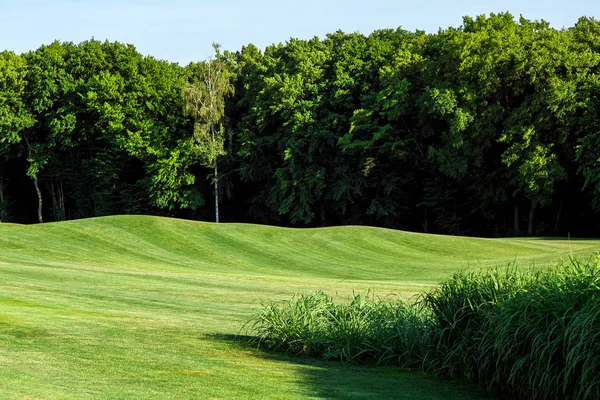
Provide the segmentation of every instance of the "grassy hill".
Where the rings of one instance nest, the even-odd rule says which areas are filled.
[[[466,386],[445,382],[394,368],[367,368],[263,354],[232,339],[249,316],[260,306],[260,299],[277,299],[321,289],[341,297],[349,297],[353,290],[373,289],[376,294],[398,293],[407,296],[420,292],[460,269],[517,262],[522,265],[544,266],[568,255],[585,255],[600,251],[599,240],[479,239],[428,235],[364,227],[345,227],[299,230],[240,224],[212,224],[152,217],[120,216],[29,226],[0,224],[0,399],[44,398],[176,399],[199,398],[279,398],[283,399],[322,398],[334,399],[403,398],[440,399],[483,398]]]

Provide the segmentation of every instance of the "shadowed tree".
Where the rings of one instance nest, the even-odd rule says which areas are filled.
[[[22,131],[32,126],[34,122],[32,115],[26,107],[23,101],[23,95],[25,91],[26,83],[26,63],[23,58],[11,52],[0,52],[0,222],[5,219],[7,211],[6,198],[4,191],[4,178],[3,174],[4,168],[2,164],[5,159],[18,154],[15,150],[14,145],[20,142]]]

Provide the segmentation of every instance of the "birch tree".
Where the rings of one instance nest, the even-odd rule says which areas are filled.
[[[225,115],[225,99],[234,94],[234,87],[231,83],[221,56],[219,45],[213,42],[214,56],[201,63],[191,65],[193,71],[191,80],[184,86],[185,114],[194,120],[194,133],[195,149],[200,159],[201,164],[214,170],[213,180],[215,199],[215,221],[219,223],[219,185],[218,162],[220,157],[226,154],[224,146],[225,142],[225,132],[223,123]]]

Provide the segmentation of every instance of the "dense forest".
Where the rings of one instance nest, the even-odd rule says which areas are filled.
[[[128,213],[162,215],[205,220],[215,219],[215,203],[220,205],[221,220],[299,226],[362,224],[450,234],[492,236],[525,235],[597,236],[600,219],[600,21],[582,17],[573,27],[556,30],[545,21],[531,21],[505,13],[464,19],[462,26],[431,33],[383,29],[370,34],[335,32],[322,39],[292,40],[261,50],[250,44],[235,52],[216,50],[213,58],[184,66],[141,55],[132,45],[92,40],[77,44],[58,41],[21,55],[6,51],[0,53],[0,221],[28,223]]]

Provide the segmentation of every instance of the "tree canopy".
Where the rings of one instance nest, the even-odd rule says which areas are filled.
[[[519,234],[568,235],[597,235],[600,210],[600,21],[583,17],[572,27],[557,30],[544,21],[533,21],[502,13],[464,18],[462,26],[432,33],[385,29],[366,35],[337,31],[322,38],[294,39],[262,49],[250,44],[235,52],[217,50],[213,58],[184,66],[141,55],[132,45],[91,40],[80,43],[54,42],[22,55],[0,52],[0,221],[30,222],[78,218],[121,213],[146,213],[209,220],[221,204],[224,220],[299,226],[364,224],[440,233],[497,236]],[[217,195],[214,205],[205,199]]]

